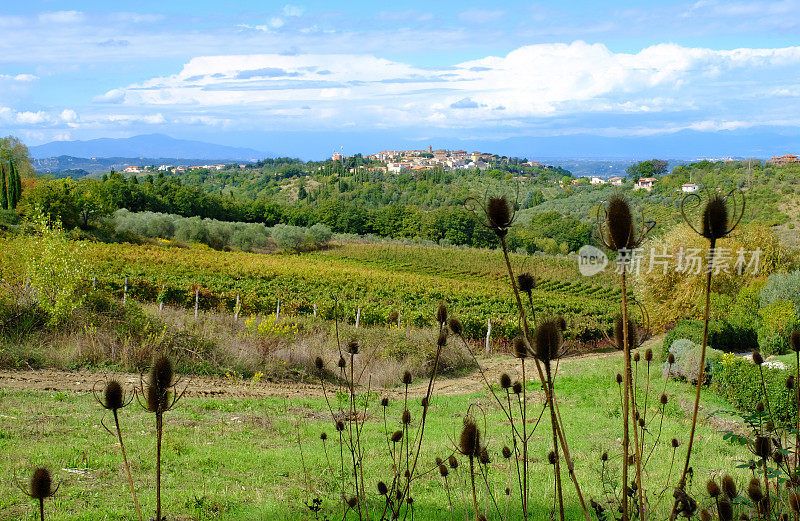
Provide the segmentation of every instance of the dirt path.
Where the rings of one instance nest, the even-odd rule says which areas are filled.
[[[46,369],[42,370],[0,370],[0,389],[23,390],[88,392],[108,379],[114,378],[131,387],[138,386],[140,378],[138,374],[93,370],[71,371]],[[212,398],[217,397],[250,398],[279,397],[321,397],[323,392],[321,385],[292,381],[262,381],[255,383],[227,379],[223,377],[193,376],[183,380],[188,384],[187,396]],[[479,372],[475,371],[469,375],[437,379],[435,394],[440,395],[470,394],[485,389],[485,384]],[[479,360],[487,379],[494,384],[505,371],[514,378],[518,378],[519,363],[509,355],[500,355]],[[427,388],[427,380],[420,380],[409,386],[410,395],[417,397],[425,396]],[[576,360],[617,355],[613,352],[581,355],[564,359],[561,363],[568,364]],[[400,396],[403,388],[380,390],[381,394],[393,397]],[[537,379],[533,368],[527,377]]]

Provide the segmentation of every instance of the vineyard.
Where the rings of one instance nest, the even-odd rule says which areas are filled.
[[[93,259],[98,285],[122,296],[127,278],[128,297],[139,300],[191,307],[197,294],[200,309],[234,312],[238,296],[242,315],[274,313],[279,301],[282,316],[317,313],[324,318],[354,322],[360,308],[359,321],[363,325],[385,324],[389,315],[397,311],[403,324],[418,326],[429,325],[435,309],[441,301],[462,318],[467,334],[474,339],[486,336],[487,320],[491,319],[493,337],[512,338],[518,329],[512,293],[505,280],[504,266],[500,252],[376,244],[345,244],[322,252],[300,255],[268,255],[239,252],[219,252],[200,246],[181,248],[157,245],[108,244],[90,243],[86,254]],[[610,328],[618,293],[605,279],[590,282],[579,274],[573,260],[559,258],[513,255],[512,260],[517,269],[531,271],[540,281],[532,296],[536,314],[563,314],[570,320],[574,338],[586,341],[601,339]]]

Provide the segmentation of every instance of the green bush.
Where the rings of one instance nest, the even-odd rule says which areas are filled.
[[[675,357],[675,363],[670,367],[665,361],[664,366],[665,377],[668,370],[669,372],[669,377],[680,379],[692,383],[696,383],[699,372],[702,349],[701,344],[693,342],[687,339],[677,339],[671,344],[670,351]],[[706,351],[706,355],[704,375],[704,382],[707,382],[711,376],[711,370],[712,364],[720,359],[723,353],[720,351],[708,347]]]
[[[760,292],[760,304],[761,308],[765,308],[778,301],[785,301],[793,303],[795,308],[795,313],[800,312],[800,271],[794,271],[790,273],[774,273],[768,277],[768,281]]]
[[[750,360],[726,352],[719,360],[713,364],[712,388],[734,406],[738,408],[751,413],[755,411],[755,407],[758,402],[764,402],[764,391],[758,366],[754,365]],[[795,407],[792,392],[786,389],[786,380],[789,375],[789,371],[772,367],[767,363],[762,366],[770,410],[775,416],[776,421],[785,423],[795,416]]]
[[[795,313],[795,304],[786,300],[777,300],[759,309],[759,315],[761,319],[761,324],[758,330],[758,343],[762,351],[766,354],[785,354],[788,349],[788,340],[791,333],[797,325],[797,319]]]
[[[759,346],[758,337],[755,330],[748,323],[734,322],[726,320],[713,320],[709,322],[708,345],[722,352],[745,352],[754,350]],[[702,320],[682,320],[671,330],[666,333],[662,346],[662,353],[665,360],[673,341],[679,339],[687,339],[698,344],[702,344],[704,324]]]

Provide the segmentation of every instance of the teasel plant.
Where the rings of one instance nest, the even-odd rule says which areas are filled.
[[[138,519],[142,521],[142,518],[137,495],[134,485],[120,426],[119,417],[119,411],[129,405],[134,398],[135,393],[131,393],[127,396],[120,382],[115,379],[110,379],[105,384],[101,395],[97,390],[99,382],[95,384],[92,391],[95,398],[104,409],[111,411],[113,415],[116,434],[120,445],[122,456]],[[110,435],[115,435],[101,419],[101,424]]]
[[[681,213],[685,222],[694,232],[708,240],[709,244],[709,259],[706,271],[704,325],[700,359],[690,432],[686,452],[686,457],[682,473],[677,485],[677,489],[684,490],[686,483],[686,476],[690,467],[691,457],[698,416],[701,390],[704,382],[704,376],[710,315],[710,300],[712,277],[715,270],[714,265],[717,241],[726,237],[734,231],[740,222],[745,210],[745,199],[743,194],[737,195],[738,190],[732,190],[723,196],[716,193],[708,194],[702,211],[700,227],[695,227],[687,215],[688,205],[693,203],[699,207],[703,199],[697,194],[687,194],[681,204]],[[678,502],[676,498],[669,520],[674,521],[677,514]]]
[[[598,207],[597,216],[597,232],[600,242],[608,249],[618,253],[621,294],[621,307],[622,339],[624,366],[623,379],[623,419],[622,508],[623,521],[628,521],[632,517],[629,510],[628,491],[629,484],[628,473],[629,459],[631,454],[630,447],[631,422],[635,397],[633,392],[631,360],[630,318],[627,281],[629,266],[634,260],[635,250],[640,247],[645,238],[655,225],[654,221],[645,220],[643,213],[637,230],[630,204],[623,196],[614,195],[605,204]],[[639,509],[638,515],[640,519],[646,519],[647,512],[644,503],[645,492],[641,485],[641,458],[633,457],[636,468],[636,480]],[[638,453],[638,433],[634,427],[634,453]]]
[[[423,473],[418,471],[429,408],[439,370],[442,350],[446,347],[449,334],[447,308],[441,303],[436,312],[438,334],[429,378],[425,394],[420,401],[421,412],[416,422],[411,411],[409,388],[413,381],[413,376],[408,370],[403,373],[401,381],[404,388],[402,410],[399,429],[390,430],[387,415],[389,398],[382,398],[381,403],[388,451],[392,462],[391,479],[381,480],[378,485],[379,495],[384,497],[385,506],[380,519],[406,517],[413,508],[412,483]],[[315,364],[322,388],[324,398],[339,435],[339,451],[340,483],[346,516],[349,511],[354,510],[360,519],[370,519],[370,513],[366,503],[367,491],[363,474],[363,463],[364,452],[361,439],[370,401],[371,381],[367,382],[366,393],[362,399],[356,392],[361,387],[366,363],[360,371],[355,370],[356,355],[360,353],[361,345],[353,339],[343,349],[339,338],[338,317],[335,311],[337,345],[340,351],[338,366],[341,385],[339,394],[348,394],[346,405],[340,401],[337,407],[333,405],[325,378],[325,364],[321,357],[316,357]],[[347,474],[351,475],[354,495],[348,496],[349,488]],[[424,473],[435,471],[437,467],[426,469]],[[345,449],[349,454],[349,458],[345,458]]]
[[[37,467],[34,471],[30,478],[29,485],[27,489],[20,483],[16,480],[16,474],[13,478],[14,485],[21,490],[24,494],[38,502],[39,510],[39,517],[40,521],[44,521],[44,503],[45,499],[53,497],[60,487],[61,482],[53,488],[53,482],[51,472],[45,467]]]
[[[495,234],[498,238],[518,312],[521,333],[514,344],[515,356],[519,359],[522,373],[522,397],[521,420],[522,432],[517,434],[522,441],[522,453],[521,490],[523,519],[528,520],[529,486],[527,476],[529,435],[527,431],[528,416],[527,411],[527,377],[525,361],[531,356],[534,360],[534,365],[543,389],[548,395],[545,372],[542,364],[536,355],[533,345],[534,340],[531,326],[528,320],[528,314],[520,293],[525,293],[528,297],[531,315],[535,323],[535,308],[532,296],[536,283],[535,277],[527,272],[517,277],[511,264],[506,237],[514,222],[516,202],[512,206],[506,197],[490,197],[484,204],[474,198],[468,199],[465,205],[473,211],[478,207],[482,209],[486,219],[486,227]],[[589,513],[574,468],[566,438],[561,422],[556,420],[554,427],[558,438],[558,443],[586,520],[589,521]],[[502,408],[502,403],[487,381],[488,388]],[[554,402],[556,419],[559,418],[557,404]]]
[[[165,412],[171,411],[185,394],[188,387],[188,382],[180,391],[178,387],[181,381],[181,377],[176,377],[171,359],[165,355],[160,355],[155,358],[146,381],[143,374],[140,378],[139,388],[136,397],[140,406],[148,412],[154,413],[156,420],[156,521],[161,521],[167,517],[161,515],[161,454],[163,431],[163,416]]]

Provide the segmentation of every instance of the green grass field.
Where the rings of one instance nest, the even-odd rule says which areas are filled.
[[[321,518],[341,519],[340,493],[336,471],[329,470],[319,433],[328,432],[327,449],[332,468],[338,467],[338,448],[333,442],[336,435],[324,400],[314,397],[303,399],[185,399],[165,417],[163,499],[168,519],[281,520],[314,519],[314,514],[303,504],[316,497],[323,498]],[[89,394],[0,390],[0,519],[34,519],[34,503],[11,485],[13,471],[24,480],[35,465],[48,465],[62,482],[57,496],[46,504],[47,520],[135,519],[117,441],[100,426],[100,419],[114,423]],[[563,360],[556,385],[567,438],[585,496],[601,501],[603,496],[600,455],[607,450],[612,481],[618,485],[621,427],[618,388],[613,378],[622,360],[620,355]],[[464,415],[471,406],[483,429],[485,412],[486,439],[492,459],[487,475],[503,517],[488,505],[488,519],[506,518],[505,487],[509,485],[509,466],[499,450],[511,440],[505,420],[485,393],[433,397],[420,464],[432,469],[434,458],[452,454]],[[154,514],[154,418],[135,403],[121,412],[122,427],[145,520]],[[667,382],[669,398],[659,446],[652,456],[644,480],[656,497],[665,490],[672,452],[669,441],[674,436],[683,442],[688,435],[690,387],[683,383]],[[704,490],[705,479],[734,467],[736,461],[749,457],[745,449],[726,442],[717,430],[734,422],[720,415],[700,425],[693,455],[694,491]],[[374,487],[379,479],[390,479],[390,464],[378,392],[370,407],[365,430],[365,475],[371,507],[378,512],[383,504]],[[553,497],[552,467],[548,463],[550,427],[545,414],[533,437],[530,472],[532,519],[549,520]],[[414,519],[450,519],[447,497],[438,473],[432,472],[414,484]],[[464,460],[457,473],[449,475],[456,519],[464,519],[468,495],[462,496]],[[580,517],[575,491],[565,474],[565,502],[570,520]],[[702,416],[730,408],[714,394],[703,394]],[[388,409],[389,432],[399,427],[403,402],[393,399]],[[532,413],[538,417],[542,397],[533,381],[528,386]],[[671,495],[667,492],[663,501],[650,503],[656,519],[666,517]],[[522,519],[513,480],[509,519]],[[653,365],[653,385],[661,389],[660,365]],[[671,485],[684,451],[678,447]],[[416,422],[420,408],[416,398],[410,408]],[[648,405],[648,414],[655,416],[655,407]],[[302,461],[297,439],[302,440]]]

